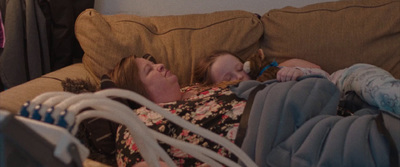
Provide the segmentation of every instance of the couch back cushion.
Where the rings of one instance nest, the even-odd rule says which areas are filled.
[[[159,62],[164,64],[169,69],[178,76],[181,86],[185,86],[191,83],[193,79],[194,66],[198,60],[200,58],[215,50],[229,50],[241,56],[244,60],[250,55],[256,52],[259,47],[259,40],[262,36],[263,32],[263,27],[261,21],[258,16],[252,13],[244,11],[225,11],[203,14],[160,16],[143,17],[134,15],[123,14],[113,15],[103,15],[97,12],[93,9],[88,9],[80,14],[76,22],[75,30],[76,36],[85,53],[83,57],[83,62],[85,66],[91,73],[99,78],[110,70],[124,57],[135,55],[140,57],[146,54],[150,54]]]
[[[263,15],[262,19],[265,29],[264,39],[261,45],[266,55],[276,57],[277,61],[281,61],[292,58],[301,58],[318,64],[329,73],[339,69],[347,67],[355,63],[367,63],[376,65],[385,69],[392,73],[395,77],[400,78],[400,0],[359,0],[357,1],[343,1],[320,3],[298,8],[288,7],[281,9],[272,10]]]

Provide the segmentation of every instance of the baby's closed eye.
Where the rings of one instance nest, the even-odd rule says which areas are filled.
[[[223,79],[225,81],[230,81],[232,78],[230,74],[228,74],[224,76]]]

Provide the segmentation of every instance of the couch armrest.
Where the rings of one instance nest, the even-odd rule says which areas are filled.
[[[85,68],[82,63],[77,63],[47,74],[43,76],[20,85],[11,88],[7,90],[0,93],[0,109],[8,110],[12,113],[17,114],[24,103],[45,92],[56,91],[64,91],[60,82],[66,78],[72,78],[72,79],[76,78],[89,79],[94,82],[98,82],[98,79],[95,79]]]

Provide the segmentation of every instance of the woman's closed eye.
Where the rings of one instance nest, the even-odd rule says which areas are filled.
[[[146,76],[152,71],[153,67],[151,65],[147,64],[146,64],[144,68],[144,72]]]

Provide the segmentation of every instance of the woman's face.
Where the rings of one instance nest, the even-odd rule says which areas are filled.
[[[243,70],[243,64],[239,59],[232,55],[228,54],[223,54],[215,59],[215,61],[211,66],[210,70],[212,81],[216,84],[225,81],[246,80],[251,80],[247,73],[246,74]]]
[[[177,77],[168,70],[167,70],[163,64],[155,64],[145,59],[141,58],[137,58],[136,61],[139,71],[139,76],[145,87],[150,99],[154,102],[157,103],[169,102],[179,100],[181,99],[182,95],[180,91],[180,86]]]

